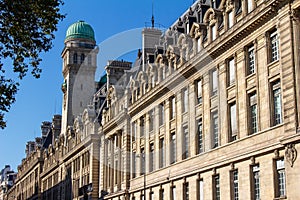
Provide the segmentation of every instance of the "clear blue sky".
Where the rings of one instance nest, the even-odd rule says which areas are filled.
[[[7,164],[10,164],[15,171],[25,156],[25,146],[27,141],[33,140],[41,135],[40,126],[42,121],[51,121],[53,114],[61,114],[62,93],[60,88],[63,81],[62,74],[62,61],[60,55],[64,45],[64,40],[66,31],[69,25],[79,20],[84,20],[94,28],[97,44],[102,44],[106,41],[113,41],[115,35],[120,33],[138,28],[143,28],[146,22],[151,22],[152,0],[116,0],[112,1],[96,0],[66,0],[61,12],[67,14],[66,18],[58,26],[58,30],[55,34],[56,38],[53,42],[53,47],[50,51],[43,55],[42,67],[43,71],[40,79],[33,79],[29,74],[25,79],[21,81],[21,86],[17,96],[17,101],[12,107],[10,112],[6,116],[7,124],[7,128],[0,131],[0,170]],[[167,27],[171,26],[178,17],[182,15],[192,4],[194,0],[154,0],[154,6],[155,22],[159,23]],[[100,70],[105,64],[103,57],[104,53],[100,47],[98,67]],[[132,34],[129,43],[134,42],[141,43],[140,38]],[[115,47],[108,45],[104,52],[112,52],[116,51]]]

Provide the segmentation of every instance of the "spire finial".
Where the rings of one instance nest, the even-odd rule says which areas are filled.
[[[154,28],[154,21],[155,23],[154,18],[154,0],[152,0],[152,16],[151,20],[152,24],[152,28]]]

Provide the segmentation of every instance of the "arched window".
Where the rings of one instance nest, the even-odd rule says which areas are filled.
[[[78,62],[77,58],[78,59],[77,57],[77,53],[74,53],[73,58],[73,63],[76,64],[77,64],[77,60]]]
[[[85,56],[84,54],[81,54],[80,60],[82,64],[84,62]]]

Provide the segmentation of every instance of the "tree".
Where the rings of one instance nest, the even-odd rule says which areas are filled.
[[[0,0],[0,128],[6,128],[6,122],[4,118],[5,114],[9,111],[11,106],[15,101],[15,96],[18,90],[20,80],[26,76],[29,69],[33,77],[39,78],[42,71],[39,65],[43,59],[39,56],[42,52],[46,52],[50,50],[52,46],[52,41],[54,38],[54,33],[57,29],[57,24],[66,16],[60,13],[60,6],[64,4],[62,0]],[[17,77],[11,77],[7,75],[7,71],[13,70]]]

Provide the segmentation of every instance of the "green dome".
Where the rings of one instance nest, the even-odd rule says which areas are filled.
[[[83,21],[79,21],[73,24],[67,29],[66,36],[65,40],[74,39],[88,39],[94,41],[95,41],[94,32],[93,28],[90,25]]]

